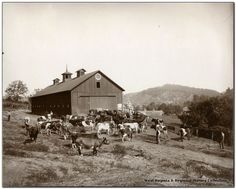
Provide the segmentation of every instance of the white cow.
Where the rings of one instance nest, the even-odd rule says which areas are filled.
[[[111,122],[109,122],[97,123],[96,127],[97,125],[97,134],[101,134],[102,133],[100,132],[105,130],[107,133],[109,135],[112,128],[113,123],[114,124],[112,120]]]
[[[82,120],[82,124],[85,128],[88,127],[86,128],[91,128],[91,130],[93,130],[95,126],[95,125],[92,121],[92,120],[87,121],[89,122],[83,121]],[[88,123],[90,124],[87,124]]]
[[[168,138],[167,127],[162,124],[157,124],[156,127],[156,141],[158,145],[160,142],[160,135],[163,134],[166,141]]]
[[[126,123],[122,124],[125,126],[123,127],[129,127],[130,128],[137,133],[139,128],[139,124],[135,122],[133,123]]]

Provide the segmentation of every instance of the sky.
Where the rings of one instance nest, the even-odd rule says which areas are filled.
[[[62,74],[66,69],[66,65],[74,78],[76,70],[84,68],[88,73],[99,69],[124,89],[125,93],[136,92],[146,89],[167,84],[178,84],[193,87],[213,89],[221,92],[233,87],[233,3],[3,3],[3,92],[13,80],[22,80],[29,89],[29,93],[38,88],[42,89],[52,84],[52,80],[56,78],[62,79]]]

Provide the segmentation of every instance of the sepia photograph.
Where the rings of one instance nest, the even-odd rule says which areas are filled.
[[[2,187],[160,187],[164,188],[173,187],[234,188],[234,107],[234,32],[235,6],[233,2],[122,2],[2,2]]]

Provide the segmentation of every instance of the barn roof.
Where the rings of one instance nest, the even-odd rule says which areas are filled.
[[[100,71],[98,70],[93,72],[92,72],[79,77],[76,77],[69,80],[65,82],[61,82],[57,84],[53,85],[51,85],[40,91],[35,94],[32,98],[35,97],[47,95],[62,92],[69,91],[73,90],[73,89],[81,84],[93,76],[97,73],[99,72],[101,74],[120,89],[123,91],[125,90],[122,88],[117,84]]]

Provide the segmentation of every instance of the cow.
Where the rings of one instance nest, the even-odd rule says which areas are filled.
[[[120,134],[121,132],[122,138],[122,142],[124,142],[126,137],[128,137],[130,141],[132,140],[133,136],[133,130],[128,126],[125,127],[123,124],[119,124],[118,127]]]
[[[36,126],[31,126],[30,128],[29,126],[28,133],[29,131],[29,136],[31,140],[36,142],[39,131],[38,127]]]
[[[86,121],[82,121],[82,126],[86,128],[91,128],[91,130],[93,130],[95,126],[95,122],[94,124],[92,120],[88,120]]]
[[[77,142],[76,141],[76,146],[78,149],[79,155],[83,156],[82,152],[82,148],[87,149],[92,149],[93,151],[93,155],[97,155],[97,150],[99,147],[100,149],[102,145],[105,144],[109,144],[109,142],[106,137],[101,138],[103,139],[90,139],[90,140],[85,142],[85,140],[82,140],[82,139]]]
[[[77,132],[72,132],[68,131],[69,135],[70,133],[71,139],[72,149],[76,148],[76,141],[79,135],[79,133]]]
[[[166,140],[168,137],[167,129],[166,126],[162,125],[158,125],[160,124],[156,125],[156,141],[158,145],[160,142],[160,136],[162,133],[165,137]]]
[[[225,133],[221,130],[217,130],[219,131],[215,131],[215,138],[216,140],[219,144],[220,149],[224,149],[224,145]]]
[[[45,116],[41,116],[37,118],[37,122],[44,121],[42,122],[47,121],[47,118]]]
[[[97,133],[98,135],[101,134],[102,131],[106,131],[109,136],[111,130],[112,130],[115,125],[114,121],[109,121],[111,122],[101,122],[97,123],[96,128],[97,126]]]
[[[70,133],[69,134],[69,129],[73,127],[73,125],[72,124],[67,122],[64,122],[60,124],[60,134],[63,135],[65,141],[67,138],[68,138]]]
[[[134,131],[134,132],[138,133],[139,128],[139,124],[135,122],[133,123],[124,123],[123,125],[124,127],[128,127]]]
[[[190,134],[191,136],[190,129],[191,128],[186,127],[188,128],[185,128],[181,127],[180,131],[179,129],[180,140],[182,143],[184,138],[186,135],[189,141],[190,139]]]
[[[155,122],[158,123],[158,124],[153,126],[153,125],[150,127],[156,130],[156,143],[159,144],[160,142],[160,138],[161,134],[163,134],[166,140],[168,138],[168,134],[167,127],[163,124],[161,123],[160,125],[159,122],[160,124],[159,120],[157,119],[158,121],[154,120],[156,121],[151,121],[155,123]]]

